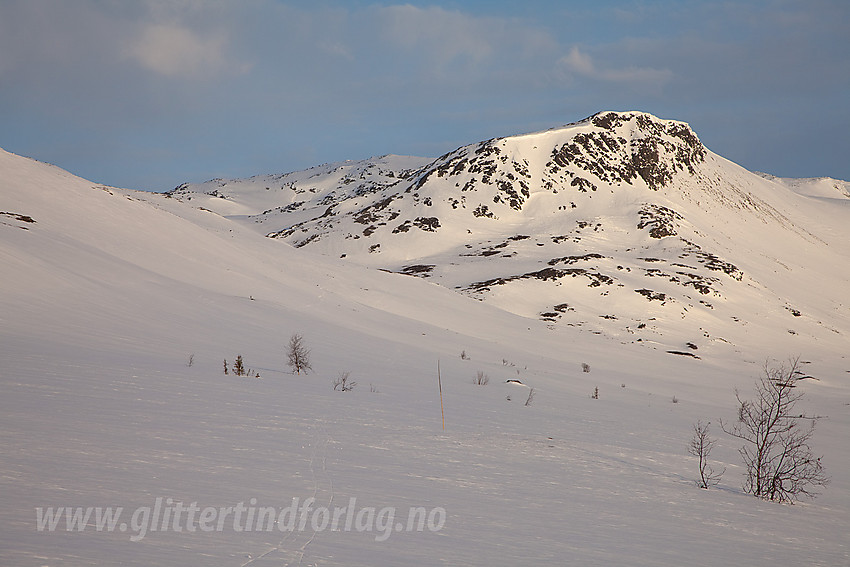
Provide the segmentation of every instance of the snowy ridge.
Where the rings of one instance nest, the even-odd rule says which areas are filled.
[[[382,156],[358,161],[350,161],[320,165],[304,171],[277,175],[262,175],[243,180],[230,180],[216,179],[198,184],[182,184],[166,194],[225,215],[251,215],[253,222],[262,226],[266,220],[284,213],[291,219],[314,218],[326,211],[327,207],[340,201],[366,195],[397,184],[404,178],[428,163],[428,159],[403,156]]]
[[[754,172],[758,175],[766,179],[780,183],[803,195],[835,199],[850,199],[850,182],[835,179],[827,177],[807,178],[781,178],[766,173],[758,172]]]

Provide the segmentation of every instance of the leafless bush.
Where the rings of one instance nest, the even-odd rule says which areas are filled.
[[[302,335],[296,333],[292,335],[287,346],[288,363],[293,373],[297,374],[306,373],[312,369],[310,361],[310,350],[305,347]]]
[[[754,400],[743,400],[736,389],[738,420],[732,424],[721,423],[722,430],[745,443],[739,450],[746,468],[744,490],[759,498],[767,500],[792,503],[803,497],[812,497],[816,495],[815,489],[829,483],[819,456],[815,457],[809,445],[818,418],[799,413],[794,408],[804,395],[799,389],[801,380],[813,378],[804,375],[799,368],[799,358],[790,360],[788,365],[772,366],[765,362],[762,375],[756,384]]]
[[[482,371],[478,370],[476,375],[473,379],[473,384],[478,385],[485,385],[489,384],[489,376]]]
[[[599,390],[597,386],[596,388],[595,386],[594,391],[591,396],[592,399],[599,399]]]
[[[699,458],[699,479],[697,483],[700,488],[708,489],[711,486],[716,486],[725,471],[725,468],[718,473],[708,464],[708,458],[717,440],[709,439],[709,423],[704,424],[699,420],[693,427],[694,433],[688,448],[688,453]]]
[[[582,372],[587,373],[591,372],[590,371],[590,365],[587,363],[583,363],[581,364]]]
[[[336,391],[349,391],[353,390],[357,386],[357,382],[350,380],[350,372],[342,372],[338,378],[333,381],[333,389]]]

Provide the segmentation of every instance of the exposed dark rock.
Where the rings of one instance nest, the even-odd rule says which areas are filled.
[[[662,238],[676,235],[676,221],[683,220],[683,216],[669,208],[653,204],[644,204],[639,211],[640,220],[637,226],[638,229],[649,228],[649,235],[653,238],[661,239]]]
[[[487,205],[481,204],[473,210],[473,215],[478,217],[496,218],[492,211],[490,211]]]
[[[484,291],[489,289],[495,285],[501,285],[513,281],[527,279],[538,279],[544,281],[555,281],[568,276],[572,277],[583,276],[587,277],[591,282],[588,287],[597,287],[603,284],[609,285],[614,283],[614,279],[607,275],[579,268],[558,269],[550,267],[536,271],[504,278],[496,278],[480,282],[476,282],[468,285],[466,289],[477,291]]]
[[[8,212],[0,212],[0,216],[6,216],[20,222],[33,223],[37,223],[31,216]]]
[[[403,267],[399,272],[400,273],[408,275],[412,275],[424,277],[428,277],[433,271],[436,265],[417,264]]]
[[[668,350],[667,353],[676,355],[692,357],[698,360],[701,358],[693,353],[681,351],[672,350]]]
[[[647,297],[651,301],[655,300],[663,302],[667,300],[666,294],[659,292],[654,292],[653,290],[645,289],[639,289],[635,292]]]
[[[548,265],[553,266],[557,264],[572,264],[579,261],[588,261],[592,259],[602,259],[606,257],[602,255],[597,253],[589,253],[582,255],[568,256],[557,258],[552,259],[548,261]]]
[[[438,218],[434,217],[418,217],[413,221],[413,225],[419,228],[424,231],[434,232],[441,226]]]

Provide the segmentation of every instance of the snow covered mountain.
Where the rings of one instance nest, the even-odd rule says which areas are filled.
[[[832,199],[837,200],[850,199],[850,182],[835,179],[827,177],[809,178],[781,178],[766,173],[756,172],[756,174],[769,180],[783,184],[802,194],[825,199]]]
[[[840,289],[850,281],[847,248],[847,187],[836,181],[779,180],[751,173],[707,150],[687,124],[636,112],[602,112],[575,124],[531,134],[494,139],[462,147],[430,162],[394,156],[326,166],[288,175],[180,186],[171,195],[209,208],[293,245],[390,271],[419,276],[523,316],[576,327],[627,342],[638,342],[693,356],[693,349],[717,346],[741,348],[754,327],[783,341],[782,335],[800,335],[840,343],[850,332],[850,313],[841,295],[812,294],[813,288]],[[812,198],[831,194],[838,202]],[[824,227],[823,217],[841,219]]]
[[[97,185],[58,168],[0,151],[0,565],[204,565],[254,567],[289,565],[714,565],[848,564],[850,519],[850,363],[847,359],[850,205],[840,181],[771,179],[748,172],[705,149],[686,125],[637,113],[603,113],[564,128],[473,144],[434,160],[395,156],[326,165],[302,172],[182,186],[164,195]],[[747,396],[765,361],[798,356],[807,375],[801,411],[822,416],[812,442],[832,480],[821,497],[794,507],[761,501],[744,492],[738,442],[720,433],[716,419],[735,419],[735,389]],[[697,463],[686,450],[696,421],[711,422],[717,445],[710,462],[727,471],[715,490],[696,488]],[[286,343],[295,332],[311,351],[313,373],[296,376],[287,370]],[[282,513],[298,498],[303,523],[288,528]],[[435,521],[420,530],[405,521],[418,509]],[[223,373],[240,354],[252,377]],[[336,392],[332,382],[345,372],[359,387]],[[281,512],[271,523],[260,521],[261,509]]]

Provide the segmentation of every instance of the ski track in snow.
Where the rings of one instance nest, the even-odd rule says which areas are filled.
[[[333,480],[327,468],[327,445],[332,442],[324,422],[319,421],[319,429],[311,445],[310,458],[308,467],[313,485],[312,497],[315,503],[332,511],[335,494]],[[285,555],[297,555],[297,565],[301,566],[308,547],[316,537],[319,532],[313,529],[311,524],[308,520],[311,533],[304,543],[298,546],[298,536],[302,533],[297,528],[291,531],[272,548],[242,564],[240,567],[246,567],[250,565],[259,564],[267,557],[274,562],[272,555],[278,552]],[[287,566],[294,565],[293,560],[283,560],[283,565]],[[319,502],[325,492],[326,501]],[[317,464],[319,469],[317,474]]]

